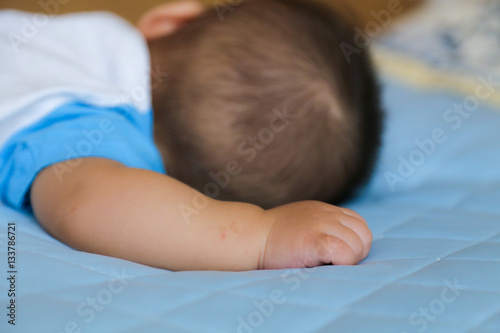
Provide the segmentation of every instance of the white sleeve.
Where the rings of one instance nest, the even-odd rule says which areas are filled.
[[[71,14],[54,16],[12,10],[0,11],[0,147],[10,135],[43,117],[59,106],[72,101],[80,101],[101,106],[111,106],[130,103],[140,112],[150,112],[150,77],[149,52],[145,41],[137,30],[127,22],[112,14],[103,12]]]

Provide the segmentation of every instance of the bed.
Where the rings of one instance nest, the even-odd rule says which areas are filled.
[[[309,269],[239,272],[173,272],[149,267],[118,259],[75,251],[49,236],[32,217],[0,205],[0,259],[3,276],[0,285],[1,313],[0,332],[107,332],[240,332],[378,332],[382,333],[445,332],[500,333],[500,104],[495,101],[500,85],[492,84],[493,90],[488,98],[478,98],[472,90],[437,87],[397,74],[392,58],[382,77],[383,101],[387,114],[382,152],[373,177],[357,198],[345,205],[365,216],[374,235],[372,249],[368,257],[357,266],[325,266]],[[15,264],[9,268],[8,242],[15,238]],[[11,299],[15,300],[15,325],[9,324],[11,309]],[[381,55],[394,43],[381,42]],[[477,74],[474,88],[484,85]],[[500,76],[492,76],[492,82],[500,82]],[[462,105],[462,112],[455,111],[455,105]],[[7,295],[15,288],[15,298]]]

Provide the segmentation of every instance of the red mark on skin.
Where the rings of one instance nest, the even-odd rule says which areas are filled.
[[[220,231],[220,236],[221,240],[222,240],[226,239],[226,235],[227,236],[225,228],[221,228],[219,229]]]
[[[225,240],[227,237],[227,232],[228,230],[224,227],[220,227],[219,230],[220,234],[220,238],[221,240]],[[238,231],[236,222],[232,222],[230,228],[229,232],[231,233],[238,234]]]

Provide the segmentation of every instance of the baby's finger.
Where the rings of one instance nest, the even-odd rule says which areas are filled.
[[[366,224],[360,222],[357,218],[346,217],[339,219],[342,225],[354,231],[358,235],[361,240],[363,244],[363,251],[360,260],[364,259],[368,254],[371,246],[373,235],[372,237],[372,233]]]
[[[357,218],[366,224],[367,224],[366,220],[359,214],[356,212],[350,209],[344,208],[340,208],[343,213],[350,216]]]
[[[358,256],[349,244],[345,241],[339,237],[326,234],[321,234],[317,239],[315,243],[314,254],[313,253],[314,260],[321,264],[348,265],[353,265],[359,262]]]

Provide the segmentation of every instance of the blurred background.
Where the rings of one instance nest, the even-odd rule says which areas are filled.
[[[0,0],[0,9],[11,8],[30,11],[44,12],[42,3],[47,6],[56,4],[59,8],[58,13],[64,13],[80,11],[84,11],[105,10],[114,12],[122,16],[131,22],[136,23],[140,16],[148,9],[162,3],[169,2],[174,2],[169,0],[150,0],[134,1],[112,0]],[[387,8],[390,3],[400,3],[406,12],[421,1],[403,0],[336,0],[321,0],[324,2],[340,5],[346,3],[352,8],[356,15],[362,23],[367,22],[374,19],[369,12]],[[215,6],[225,4],[229,5],[239,3],[239,0],[198,0],[202,3],[208,6]]]
[[[440,88],[457,90],[466,94],[472,94],[477,84],[477,76],[500,75],[500,0],[314,0],[331,4],[357,21],[354,29],[356,34],[350,46],[361,49],[370,46],[378,70],[385,75],[395,76],[411,84],[429,89]],[[143,0],[139,1],[121,0],[0,0],[0,10],[9,8],[51,14],[60,14],[85,11],[110,11],[122,16],[134,25],[148,9],[173,0]],[[208,7],[218,7],[226,16],[230,11],[221,9],[232,8],[236,9],[241,0],[198,0]],[[500,106],[500,89],[497,89],[488,101]],[[363,40],[369,40],[365,46],[357,44]]]

